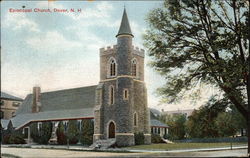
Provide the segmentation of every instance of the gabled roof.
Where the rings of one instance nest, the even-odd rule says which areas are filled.
[[[126,11],[125,7],[124,10],[123,14],[122,19],[118,33],[116,36],[117,37],[120,35],[131,35],[133,38],[133,36],[130,26]]]
[[[32,113],[32,109],[33,95],[31,94],[27,95],[27,96],[16,112],[16,116],[11,119],[13,127],[20,128],[26,125],[31,122],[36,121],[42,121],[51,120],[55,121],[58,120],[81,119],[87,118],[90,119],[94,118],[95,97],[95,93],[96,89],[101,87],[103,85],[99,83],[99,87],[95,85],[96,86],[83,87],[56,91],[48,92],[41,93],[41,111],[37,113]],[[151,126],[164,127],[168,127],[153,116],[151,116]],[[3,122],[4,126],[7,121]]]
[[[152,109],[148,109],[150,110],[150,126],[157,127],[162,127],[167,128],[168,126],[168,125],[158,120],[157,118],[152,111]]]
[[[23,99],[9,94],[4,92],[1,92],[1,99],[15,100],[18,101],[23,101]]]
[[[33,95],[31,94],[27,95],[27,96],[16,112],[16,116],[11,119],[14,127],[19,128],[24,125],[30,122],[35,121],[56,120],[80,118],[89,118],[94,117],[94,112],[93,114],[95,103],[95,91],[97,86],[83,87],[56,91],[41,93],[41,111],[37,113],[32,113],[32,109]]]
[[[1,120],[1,126],[3,129],[7,129],[8,125],[10,120],[2,119]]]
[[[156,119],[152,119],[151,117],[150,122],[150,126],[155,127],[161,127],[166,128],[169,126],[164,123]]]
[[[150,110],[154,115],[155,116],[160,116],[161,114],[162,113],[158,110],[154,108],[150,108]]]
[[[95,90],[97,86],[95,85],[93,86],[76,88],[63,90],[48,92],[41,93],[41,112],[54,111],[63,110],[67,110],[87,108],[94,108],[95,100]],[[23,114],[32,113],[32,101],[33,95],[29,94],[25,99],[16,112],[16,115]]]

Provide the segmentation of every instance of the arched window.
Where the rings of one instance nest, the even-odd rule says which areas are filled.
[[[108,75],[109,77],[113,77],[116,76],[116,69],[117,65],[116,67],[116,62],[114,58],[112,58],[109,60],[109,64]]]
[[[133,117],[134,119],[134,126],[137,126],[137,113],[135,112]]]
[[[113,103],[114,105],[114,98],[115,100],[114,95],[115,95],[114,92],[115,94],[114,88],[111,84],[110,89],[110,93],[109,91],[110,96],[109,94],[110,98],[109,96],[111,106]]]
[[[132,61],[132,76],[137,76],[137,72],[138,74],[137,69],[137,61],[138,60],[134,59]]]

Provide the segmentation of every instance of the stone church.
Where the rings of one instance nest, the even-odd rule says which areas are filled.
[[[102,48],[100,50],[100,81],[98,85],[94,86],[84,87],[48,92],[41,93],[41,87],[33,87],[33,94],[27,95],[17,112],[15,117],[10,120],[16,129],[27,129],[29,132],[29,125],[33,122],[37,122],[52,121],[54,131],[59,121],[67,122],[69,120],[76,120],[80,121],[84,119],[93,119],[94,123],[94,133],[93,138],[94,142],[104,139],[115,139],[117,146],[130,146],[135,144],[134,137],[134,133],[141,132],[144,134],[145,140],[144,138],[145,144],[151,144],[151,133],[167,133],[167,126],[154,118],[150,114],[147,102],[147,91],[144,80],[144,50],[133,46],[132,41],[133,37],[126,11],[124,8],[122,19],[119,30],[116,36],[117,40],[117,44],[112,47]]]

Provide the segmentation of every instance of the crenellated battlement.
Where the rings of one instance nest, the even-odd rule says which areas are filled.
[[[131,53],[144,57],[145,55],[145,50],[143,49],[139,49],[139,47],[135,47],[133,44],[132,47],[133,52]]]
[[[109,46],[101,48],[100,49],[100,56],[111,54],[116,53],[117,49],[117,45],[112,45],[114,46]],[[143,49],[138,48],[140,47],[134,47],[136,46],[132,45],[132,53],[143,57],[145,56],[145,50]]]
[[[117,45],[112,45],[114,46],[109,46],[101,48],[100,49],[100,56],[105,55],[111,54],[116,52],[117,48]]]

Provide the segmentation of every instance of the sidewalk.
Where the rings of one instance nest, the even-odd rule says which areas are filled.
[[[23,145],[0,145],[3,147],[9,147],[24,148],[43,149],[60,149],[78,151],[96,151],[115,152],[124,152],[143,153],[173,153],[188,152],[192,152],[207,151],[211,151],[228,150],[243,149],[247,149],[247,146],[237,146],[230,148],[232,147],[228,147],[210,148],[205,148],[191,149],[187,149],[169,150],[139,150],[135,149],[117,148],[101,149],[95,150],[87,147],[81,146],[76,146],[58,145],[30,145],[27,144]]]
[[[207,151],[212,151],[227,150],[245,149],[247,149],[247,146],[238,146],[236,147],[228,147],[212,148],[207,148],[191,149],[187,149],[171,150],[128,150],[126,151],[133,152],[143,152],[158,153],[175,153],[179,152],[177,153],[184,152],[192,152]]]
[[[1,147],[2,157],[5,158],[9,158],[7,154],[19,157],[41,158],[45,158],[64,157],[62,158],[85,157],[113,157],[119,158],[126,157],[182,157],[246,157],[247,153],[247,149],[238,149],[241,148],[245,148],[244,146],[242,147],[232,148],[235,150],[228,150],[231,148],[219,148],[199,149],[177,150],[166,151],[160,150],[132,150],[110,149],[105,151],[103,150],[90,150],[86,148],[80,147],[72,146],[68,149],[64,146],[43,146],[39,145],[31,146],[19,146],[13,147],[5,145]]]

